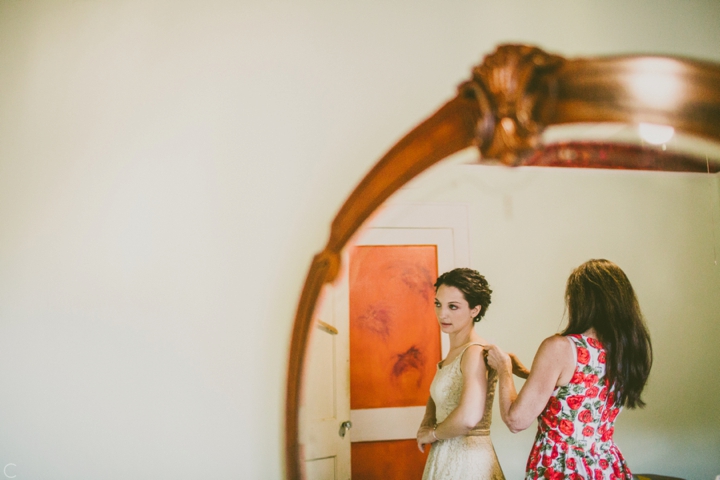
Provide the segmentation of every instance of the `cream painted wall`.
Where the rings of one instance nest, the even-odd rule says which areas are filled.
[[[713,1],[556,1],[358,2],[256,0],[164,1],[52,1],[0,0],[0,386],[0,465],[10,464],[17,479],[122,478],[281,478],[284,387],[288,345],[294,309],[311,256],[324,244],[329,222],[350,190],[386,149],[454,92],[455,85],[467,77],[470,68],[502,41],[530,42],[565,55],[641,52],[679,54],[720,61],[720,4]],[[557,309],[557,297],[543,296],[550,309]]]
[[[715,414],[720,406],[720,385],[712,380],[720,367],[720,354],[713,343],[720,332],[717,315],[720,310],[720,266],[715,263],[715,252],[720,249],[720,236],[716,230],[720,213],[717,195],[719,175],[646,172],[491,167],[459,164],[435,167],[395,196],[391,201],[410,208],[417,203],[460,203],[468,206],[470,230],[471,265],[486,275],[494,291],[492,304],[477,330],[489,340],[517,353],[529,366],[542,339],[565,328],[563,287],[571,270],[590,258],[608,258],[622,266],[635,288],[652,337],[655,359],[645,396],[647,407],[642,410],[626,410],[617,421],[615,438],[635,473],[657,473],[691,479],[712,478],[720,471],[720,418]],[[493,440],[507,478],[522,478],[526,459],[536,433],[536,425],[515,436],[502,425],[496,403]],[[470,161],[478,155],[471,151],[457,156],[456,161]]]

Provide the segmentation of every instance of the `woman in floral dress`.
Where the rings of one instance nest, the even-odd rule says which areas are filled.
[[[527,463],[526,479],[543,479],[632,480],[632,475],[620,451],[613,441],[614,422],[622,407],[636,408],[644,406],[641,395],[649,374],[652,362],[652,349],[649,336],[633,289],[626,275],[618,266],[608,260],[590,260],[573,271],[568,280],[565,294],[569,320],[568,326],[563,333],[545,339],[537,352],[527,381],[518,395],[513,384],[510,357],[496,346],[487,346],[489,364],[499,372],[499,405],[502,418],[512,432],[528,429],[534,419],[538,418],[538,432]]]

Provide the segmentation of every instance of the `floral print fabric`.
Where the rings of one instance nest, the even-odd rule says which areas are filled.
[[[606,352],[598,340],[582,335],[568,335],[576,349],[576,368],[573,376],[568,384],[555,389],[538,421],[538,432],[527,463],[526,480],[542,479],[601,480],[631,480],[632,476],[621,453],[613,441],[614,422],[621,409],[614,402],[614,387],[608,385],[605,360]]]

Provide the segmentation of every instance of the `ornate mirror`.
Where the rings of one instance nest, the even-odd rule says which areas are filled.
[[[319,297],[325,285],[335,280],[340,270],[345,247],[358,230],[388,198],[413,179],[443,159],[473,146],[480,150],[480,163],[514,166],[539,166],[717,173],[720,169],[718,158],[682,147],[667,153],[644,143],[622,144],[612,141],[595,142],[588,133],[590,124],[621,132],[624,125],[647,125],[648,142],[653,143],[652,135],[661,136],[670,128],[683,135],[720,143],[720,65],[680,58],[658,57],[615,57],[567,59],[526,45],[502,45],[473,70],[471,79],[459,85],[457,95],[398,142],[370,171],[351,194],[333,221],[330,236],[325,248],[314,257],[298,305],[292,337],[287,382],[286,417],[286,470],[288,479],[303,478],[299,416],[309,338]]]

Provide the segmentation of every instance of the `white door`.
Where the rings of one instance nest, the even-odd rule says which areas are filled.
[[[319,300],[314,319],[315,323],[310,341],[305,375],[303,400],[300,411],[300,437],[305,464],[306,480],[350,480],[350,436],[342,424],[350,420],[349,397],[349,342],[347,329],[337,317],[342,315],[342,305],[337,302],[335,288],[327,284]]]
[[[403,205],[387,206],[372,222],[369,227],[364,228],[353,243],[358,246],[379,245],[433,245],[437,247],[438,272],[443,273],[457,267],[469,266],[467,211],[464,205]],[[414,439],[424,413],[425,406],[361,409],[351,409],[350,416],[353,426],[350,435],[353,442]],[[347,305],[349,301],[347,268],[337,284],[338,300]],[[449,342],[446,336],[441,336],[442,356],[447,354]],[[342,260],[345,267],[349,264],[347,252]],[[349,323],[349,314],[342,318]]]
[[[416,433],[424,414],[425,406],[354,409],[349,414],[354,427],[350,435],[353,442],[396,440],[412,439],[416,437]],[[452,236],[452,229],[390,228],[370,228],[365,231],[363,237],[355,244],[359,246],[422,245],[435,245],[437,249],[438,265],[438,272],[443,272],[454,268]],[[447,339],[444,335],[441,340],[442,344],[442,352],[444,356],[448,350]],[[347,295],[347,288],[342,288],[343,293]]]
[[[350,410],[349,359],[349,307],[347,265],[347,251],[343,260],[343,270],[334,285],[326,285],[315,312],[315,322],[309,347],[300,414],[300,437],[305,464],[306,479],[311,480],[346,480],[351,478],[351,441],[376,441],[414,438],[425,407]],[[469,264],[467,213],[465,205],[396,205],[385,208],[358,236],[354,245],[437,245],[439,273]],[[342,437],[341,425],[349,420],[353,427]],[[448,349],[447,340],[443,338],[442,351],[444,357]]]

